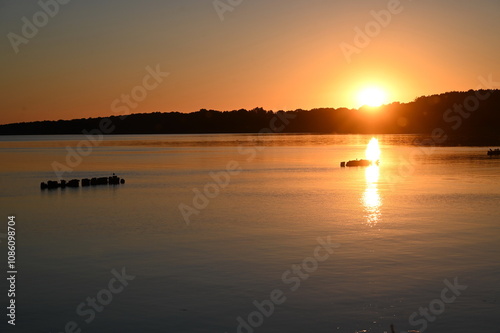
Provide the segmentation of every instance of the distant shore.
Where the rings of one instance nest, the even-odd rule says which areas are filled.
[[[127,134],[199,134],[232,133],[287,133],[336,134],[414,134],[427,135],[434,139],[436,145],[458,145],[491,146],[500,145],[500,114],[497,110],[500,106],[500,90],[470,90],[466,92],[450,92],[438,95],[422,96],[409,103],[401,103],[397,102],[376,108],[364,107],[358,109],[336,108],[320,108],[309,110],[272,111],[261,108],[220,111],[203,109],[192,113],[169,112],[163,113],[159,112],[66,120],[28,122],[0,125],[0,135],[50,135],[67,134],[100,135]]]

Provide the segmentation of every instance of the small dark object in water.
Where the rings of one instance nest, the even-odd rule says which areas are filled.
[[[56,181],[48,181],[47,184],[48,189],[54,189],[59,187],[59,183]]]
[[[500,148],[499,150],[498,148],[494,150],[490,149],[489,150],[487,153],[488,156],[493,156],[500,155]]]
[[[73,179],[69,181],[68,181],[66,185],[68,187],[79,187],[79,184],[80,180],[78,179]]]
[[[86,178],[84,179],[82,179],[82,187],[90,186],[90,179]]]
[[[111,185],[115,185],[120,184],[120,178],[115,175],[111,176],[113,177],[109,177],[109,184]]]
[[[66,181],[65,180],[61,180],[60,182],[60,186],[61,188],[65,188],[66,186]]]
[[[97,178],[97,185],[107,185],[108,183],[108,177],[99,177],[101,178]]]

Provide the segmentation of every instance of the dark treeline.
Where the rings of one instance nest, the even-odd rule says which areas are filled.
[[[396,102],[376,109],[365,107],[358,109],[334,108],[321,108],[309,110],[279,111],[275,112],[257,108],[250,110],[219,111],[203,109],[192,113],[169,112],[163,113],[132,114],[125,117],[111,116],[107,118],[94,118],[9,124],[0,126],[0,135],[80,134],[84,132],[99,129],[103,120],[109,130],[106,134],[179,134],[202,133],[257,133],[266,128],[285,133],[327,133],[350,134],[430,134],[435,128],[440,128],[450,135],[473,137],[498,137],[500,122],[500,90],[472,90],[465,92],[450,92],[438,95],[422,96],[409,103]],[[281,126],[286,113],[286,126]]]

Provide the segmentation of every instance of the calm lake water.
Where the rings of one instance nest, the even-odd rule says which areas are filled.
[[[412,145],[416,137],[405,135],[378,136],[382,155],[380,165],[367,168],[340,168],[340,162],[363,157],[372,136],[300,135],[137,135],[107,137],[87,152],[81,136],[40,136],[0,137],[2,233],[6,231],[8,215],[16,215],[18,277],[16,291],[17,316],[15,329],[2,314],[1,332],[65,332],[65,327],[83,332],[318,332],[386,332],[393,322],[397,332],[415,330],[436,333],[500,332],[500,158],[488,158],[484,147],[423,148]],[[64,179],[117,175],[126,179],[126,185],[40,191],[39,182],[57,178],[53,169],[54,161],[74,170],[63,175]],[[111,270],[128,274],[130,279],[120,285]],[[79,143],[85,156],[68,155],[67,146],[75,150]],[[2,279],[2,304],[7,305],[7,284]],[[1,239],[3,271],[6,266],[5,238]],[[317,239],[338,244],[334,247],[321,247]],[[95,310],[86,302],[98,297]],[[278,302],[270,307],[270,298]]]

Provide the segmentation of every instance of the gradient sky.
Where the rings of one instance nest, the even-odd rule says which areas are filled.
[[[157,88],[152,90],[131,112],[177,111],[184,112],[196,111],[202,108],[224,110],[260,107],[272,110],[323,107],[357,107],[356,94],[366,86],[375,86],[386,90],[390,101],[408,102],[418,96],[449,91],[475,89],[480,84],[478,77],[491,75],[500,82],[500,19],[500,1],[440,0],[401,0],[402,12],[391,17],[391,22],[372,38],[369,44],[347,61],[340,47],[342,42],[354,45],[355,27],[365,28],[366,23],[374,20],[369,11],[386,9],[389,1],[277,0],[244,0],[221,20],[211,0],[165,0],[121,1],[73,0],[59,8],[59,12],[15,53],[7,35],[11,32],[20,35],[24,16],[30,21],[41,8],[37,1],[14,1],[0,0],[1,62],[0,124],[22,121],[69,119],[113,115],[112,102],[142,83],[147,67],[159,65],[162,71],[170,73]]]

